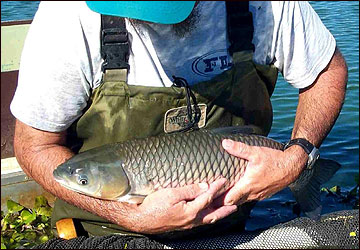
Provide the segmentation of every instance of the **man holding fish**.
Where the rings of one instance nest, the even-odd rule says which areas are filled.
[[[66,218],[74,218],[91,235],[101,235],[113,233],[138,234],[161,234],[188,229],[186,233],[205,232],[224,232],[242,228],[256,200],[262,200],[295,183],[302,174],[317,168],[318,149],[339,116],[344,99],[347,79],[347,67],[333,37],[307,2],[259,2],[143,1],[84,2],[42,2],[31,26],[23,51],[18,86],[10,109],[17,119],[14,144],[16,156],[24,171],[47,190],[59,198],[54,207],[53,222]],[[272,147],[259,143],[261,137],[242,142],[233,137],[234,132],[217,128],[231,126],[239,128],[242,135],[256,134],[266,136],[270,131],[272,120],[271,97],[279,70],[285,79],[299,91],[299,100],[292,134],[286,147]],[[185,152],[187,159],[199,157],[190,154],[208,143],[210,139],[199,140],[195,136],[192,144],[205,143],[190,149],[181,139],[193,136],[198,129],[219,138],[214,145],[229,164],[226,171],[212,177],[195,178],[191,181],[173,179],[174,173],[202,167],[209,169],[211,165],[194,165],[190,168],[173,152]],[[78,185],[86,186],[86,193],[66,184],[53,170],[68,159],[74,166],[86,164],[96,178],[91,179],[79,169],[65,165],[69,175],[74,176]],[[138,141],[165,135],[164,139],[149,139],[152,144],[143,151],[152,156],[165,148],[157,163],[163,165],[150,168],[151,158],[143,162]],[[100,180],[102,184],[101,192],[109,194],[119,191],[118,199],[108,199],[89,195],[90,185]],[[113,156],[126,154],[135,166],[143,164],[144,168],[126,168],[126,162]],[[100,146],[116,142],[124,143],[116,152],[109,148],[96,150]],[[111,180],[121,172],[119,178],[127,182],[126,188],[118,188]],[[100,166],[119,167],[111,176],[102,171]],[[236,179],[221,178],[232,170]],[[140,182],[146,184],[142,190],[133,188]],[[329,169],[329,178],[338,167]],[[178,183],[170,186],[169,178]],[[173,151],[161,146],[167,143]],[[146,172],[156,168],[156,174]],[[205,159],[206,149],[200,156]],[[166,159],[171,152],[174,158]],[[170,173],[160,169],[171,169]],[[165,176],[162,183],[159,176]]]

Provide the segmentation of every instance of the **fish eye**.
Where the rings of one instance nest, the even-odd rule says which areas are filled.
[[[88,183],[88,179],[86,175],[79,175],[77,179],[78,184],[81,185],[87,185]]]

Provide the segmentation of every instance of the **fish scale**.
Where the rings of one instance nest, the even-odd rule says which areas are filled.
[[[281,150],[283,149],[283,144],[262,136],[255,135],[239,134],[230,135],[215,133],[210,130],[199,130],[190,132],[186,134],[173,134],[134,140],[119,144],[116,150],[124,159],[123,166],[127,173],[131,173],[136,183],[146,186],[152,186],[154,190],[161,188],[184,186],[190,184],[202,182],[211,182],[223,176],[229,180],[229,185],[233,185],[239,178],[244,168],[246,167],[247,161],[230,155],[222,148],[221,143],[223,139],[228,138],[245,143],[249,145],[270,147]],[[134,159],[136,159],[136,164],[134,164]]]

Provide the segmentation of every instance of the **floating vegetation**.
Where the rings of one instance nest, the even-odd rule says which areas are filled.
[[[359,174],[355,174],[354,178],[356,185],[348,191],[342,191],[342,190],[340,186],[335,186],[329,189],[327,188],[321,188],[321,192],[325,192],[326,196],[330,196],[335,198],[339,203],[344,203],[351,204],[354,210],[355,209],[359,209]]]
[[[331,196],[335,198],[339,203],[347,203],[352,205],[353,209],[359,209],[359,186],[358,184],[349,191],[342,191],[340,186],[335,186],[329,189],[327,188],[322,188],[321,191],[326,193],[326,196]]]
[[[50,220],[52,209],[47,200],[44,196],[39,196],[35,198],[34,209],[27,208],[11,200],[7,200],[7,207],[8,211],[6,214],[1,210],[1,249],[29,248],[36,245],[43,243],[54,237],[51,229]]]

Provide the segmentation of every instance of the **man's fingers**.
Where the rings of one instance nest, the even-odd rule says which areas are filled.
[[[213,203],[215,198],[223,194],[226,190],[224,188],[228,179],[222,178],[215,181],[209,185],[209,189],[204,193],[197,197],[194,201],[188,202],[189,207],[187,208],[193,211],[201,211],[197,215],[196,221],[201,222],[201,224],[207,223],[205,224],[213,223],[229,215],[237,210],[237,205],[223,206],[217,206]]]
[[[222,141],[222,145],[225,150],[232,155],[236,156],[243,159],[249,160],[251,153],[251,147],[243,143],[234,141],[230,139],[225,139]]]
[[[222,206],[218,208],[214,209],[215,208],[209,208],[204,210],[200,213],[199,218],[204,224],[214,223],[219,220],[224,218],[233,213],[237,211],[237,206],[235,205],[231,205],[229,206]]]
[[[171,194],[170,198],[172,199],[174,203],[176,203],[180,201],[186,201],[195,199],[197,197],[208,190],[209,189],[209,185],[206,183],[200,183],[196,184],[193,184],[181,187],[175,188],[173,188]]]
[[[235,184],[235,186],[230,189],[225,195],[224,201],[224,205],[232,205],[236,203],[238,205],[242,203],[241,200],[245,200],[247,198],[248,194],[248,187],[245,183],[240,180]]]
[[[205,208],[212,202],[214,198],[219,196],[220,195],[225,191],[223,188],[224,187],[227,180],[225,178],[221,178],[221,179],[215,181],[209,185],[209,189],[204,193],[200,195],[192,201],[188,203],[190,209],[199,210]]]

